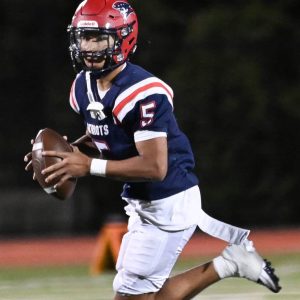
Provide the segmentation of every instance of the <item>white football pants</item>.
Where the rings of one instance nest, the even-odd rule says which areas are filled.
[[[116,267],[118,272],[114,280],[113,287],[115,292],[122,294],[136,295],[153,292],[157,292],[163,285],[167,278],[168,278],[177,259],[184,247],[191,237],[197,225],[194,225],[187,229],[179,231],[164,231],[151,224],[140,221],[131,226],[130,231],[124,235]]]

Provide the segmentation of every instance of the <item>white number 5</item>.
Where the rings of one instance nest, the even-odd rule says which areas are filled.
[[[140,105],[141,119],[141,127],[144,127],[151,124],[153,121],[154,114],[154,110],[156,106],[155,102],[153,101],[148,103]]]

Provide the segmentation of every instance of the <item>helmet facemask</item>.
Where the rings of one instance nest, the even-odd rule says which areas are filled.
[[[69,48],[74,68],[77,72],[81,70],[89,71],[97,77],[100,78],[125,62],[122,57],[121,48],[122,39],[119,38],[116,31],[98,28],[75,28],[69,27],[68,31],[70,35],[70,46]]]
[[[103,30],[99,28],[75,28],[69,27],[68,29],[70,36],[70,45],[69,49],[74,67],[77,72],[81,70],[90,71],[98,77],[100,77],[119,66],[124,62],[119,63],[114,60],[114,57],[118,57],[120,53],[120,44],[121,42],[114,31],[110,30]]]

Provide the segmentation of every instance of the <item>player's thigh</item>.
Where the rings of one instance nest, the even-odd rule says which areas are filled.
[[[136,274],[140,276],[146,277],[153,273],[159,263],[163,251],[166,246],[167,238],[168,233],[160,230],[152,225],[146,224],[142,224],[137,228],[128,234],[125,241],[127,245],[120,267],[126,270],[131,273]]]
[[[169,273],[173,263],[181,252],[186,243],[189,239],[194,230],[195,229],[190,229],[191,233],[186,234],[187,230],[172,232],[164,231],[150,224],[141,224],[133,230],[125,235],[119,258],[117,265],[117,270],[123,268],[134,274],[146,277],[152,274],[161,275],[165,273]]]

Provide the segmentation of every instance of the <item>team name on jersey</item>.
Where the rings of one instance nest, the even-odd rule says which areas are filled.
[[[95,135],[101,136],[105,136],[109,135],[109,129],[108,125],[96,125],[88,123],[87,124],[87,129],[90,134]]]

